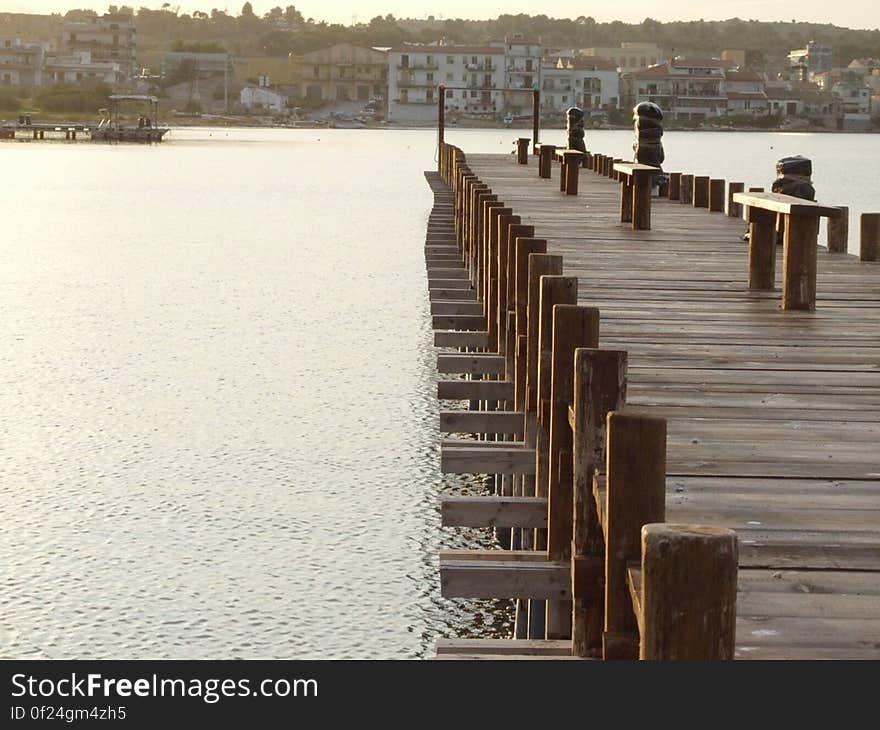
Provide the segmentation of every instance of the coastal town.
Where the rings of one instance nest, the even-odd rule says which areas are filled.
[[[880,59],[848,56],[815,39],[770,58],[758,48],[719,48],[712,54],[640,40],[623,40],[615,45],[583,47],[563,46],[525,32],[513,32],[475,44],[422,31],[422,41],[383,46],[341,42],[299,53],[255,53],[245,47],[238,53],[217,43],[169,37],[164,43],[146,42],[138,27],[145,12],[114,7],[102,15],[75,10],[62,17],[0,14],[0,118],[9,113],[93,112],[87,101],[104,93],[152,94],[161,100],[164,111],[180,123],[212,123],[359,126],[436,124],[439,95],[444,93],[447,124],[495,126],[532,118],[533,91],[539,91],[542,123],[562,124],[566,108],[583,108],[589,126],[627,125],[628,110],[641,101],[655,102],[665,111],[668,127],[802,129],[867,132],[880,130]],[[303,18],[290,6],[286,12],[278,8],[255,22],[273,22],[277,33],[295,36]],[[76,104],[64,105],[74,95]]]

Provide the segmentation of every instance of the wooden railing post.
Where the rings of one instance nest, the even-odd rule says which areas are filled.
[[[749,228],[749,288],[753,290],[773,290],[775,283],[776,236],[775,231],[776,214],[751,206],[746,209]]]
[[[576,305],[577,301],[578,281],[577,277],[555,276],[543,276],[540,281],[538,323],[537,396],[537,408],[535,496],[547,498],[550,477],[549,443],[550,429],[552,369],[553,319],[553,307],[562,304]],[[544,549],[543,543],[539,548]]]
[[[549,440],[549,464],[556,464],[562,451],[573,452],[572,430],[569,424],[568,411],[574,395],[574,353],[579,348],[597,348],[599,339],[599,310],[591,307],[556,304],[553,314]],[[549,473],[547,547],[549,560],[569,560],[571,555],[572,529],[572,483],[560,483],[558,471],[554,469]]]
[[[581,347],[597,348],[599,336],[599,310],[595,308],[557,304],[553,309],[551,364],[551,386],[549,412],[548,473],[547,554],[549,560],[569,561],[571,557],[572,533],[573,528],[572,435],[568,414],[574,387],[574,352]],[[548,602],[546,617],[546,639],[570,638],[572,625],[570,601]]]
[[[819,220],[817,215],[806,212],[784,216],[785,230],[783,248],[783,277],[782,310],[799,310],[814,311],[816,301],[817,257],[817,244]]]
[[[516,347],[514,399],[514,408],[525,413],[526,407],[525,389],[526,385],[526,373],[528,368],[527,349],[528,332],[527,328],[528,322],[529,272],[530,254],[546,254],[546,240],[533,238],[518,238],[516,244],[515,267],[515,286],[514,307],[516,315]],[[536,270],[536,276],[545,273],[561,274],[561,260],[558,268],[551,271]]]
[[[606,441],[606,423],[608,413],[623,408],[626,400],[626,380],[627,352],[621,351],[582,348],[574,351],[574,379],[572,408],[573,454],[572,619],[572,653],[576,656],[601,656],[604,613],[604,540],[593,493],[594,473],[604,464]]]
[[[648,524],[642,528],[641,588],[642,628],[639,658],[653,660],[689,659],[694,660],[728,660],[734,658],[738,556],[736,533],[730,529],[662,524]]]
[[[495,342],[495,352],[501,354],[505,353],[506,321],[506,302],[508,266],[507,258],[508,254],[510,230],[512,226],[520,224],[520,216],[512,215],[499,215],[496,240],[494,241],[492,254],[495,259],[495,284],[491,293],[493,300],[491,304],[489,315],[494,320]],[[490,336],[490,349],[494,342]]]
[[[735,218],[742,218],[742,205],[733,201],[733,194],[744,191],[744,183],[740,182],[731,182],[728,186],[727,216]]]
[[[869,262],[880,261],[880,213],[862,213],[860,221],[860,260],[864,262]]]
[[[724,179],[710,179],[709,184],[709,210],[712,212],[724,212],[725,206],[725,185],[726,183]]]
[[[666,420],[624,411],[609,413],[607,423],[605,534],[606,547],[605,566],[605,620],[603,638],[603,656],[607,659],[634,659],[638,654],[638,626],[627,584],[627,563],[639,560],[641,528],[647,523],[662,522],[665,518],[666,442]]]
[[[698,208],[709,208],[709,184],[710,178],[707,176],[693,176],[693,207]]]
[[[840,206],[840,215],[835,218],[829,218],[827,226],[827,249],[829,253],[846,253],[848,248],[849,209],[848,206]]]
[[[516,334],[515,327],[510,325],[510,315],[515,316],[516,274],[516,251],[518,238],[529,239],[534,236],[534,226],[516,223],[508,226],[505,255],[502,264],[504,273],[505,289],[499,288],[498,318],[499,328],[499,342],[503,347],[503,352],[506,356],[506,378],[512,381],[514,376],[515,338]]]

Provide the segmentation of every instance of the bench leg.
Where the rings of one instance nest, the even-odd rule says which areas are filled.
[[[650,230],[651,226],[651,176],[639,174],[634,176],[633,191],[633,204],[632,224],[633,230]]]
[[[817,265],[818,216],[807,213],[785,216],[785,232],[783,248],[783,282],[782,305],[783,310],[802,310],[811,311],[815,310]]]
[[[622,177],[620,184],[620,220],[624,223],[632,221],[633,217],[633,187],[630,177]]]
[[[753,290],[773,290],[775,281],[775,228],[776,214],[752,207],[749,211],[749,288]]]
[[[577,195],[581,164],[578,160],[577,162],[568,164],[565,171],[566,180],[565,185],[565,192],[569,195]]]
[[[560,170],[560,192],[566,193],[567,177],[567,170],[569,166],[565,160],[562,160]]]

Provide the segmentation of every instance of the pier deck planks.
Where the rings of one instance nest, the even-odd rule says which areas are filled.
[[[629,406],[668,419],[667,521],[726,526],[739,531],[741,564],[737,656],[743,658],[880,658],[880,264],[860,263],[857,257],[819,250],[816,312],[783,312],[780,307],[782,252],[777,246],[776,291],[748,291],[748,245],[740,239],[746,227],[744,221],[665,199],[653,199],[651,231],[635,231],[619,221],[619,184],[582,169],[578,197],[563,195],[554,179],[541,179],[506,155],[467,154],[470,169],[548,245],[548,253],[564,256],[564,274],[579,278],[579,304],[601,308],[600,346],[629,351]]]

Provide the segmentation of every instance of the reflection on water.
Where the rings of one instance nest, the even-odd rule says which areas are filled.
[[[432,166],[436,142],[432,131],[179,130],[162,146],[2,143],[0,158],[15,195],[7,195],[0,252],[0,550],[0,646],[5,657],[362,658],[429,656],[437,636],[505,634],[511,627],[509,605],[440,599],[437,549],[490,545],[489,534],[439,529],[439,493],[485,489],[479,482],[439,475],[435,356],[431,339],[422,245],[431,196],[421,171]],[[774,158],[797,151],[814,157],[819,197],[866,210],[877,196],[876,181],[849,179],[869,171],[853,162],[877,151],[878,137],[846,135],[758,135],[666,135],[669,167],[762,183],[770,181]],[[453,130],[447,137],[467,149],[509,152],[516,132]],[[628,132],[592,133],[595,148],[625,156]]]

